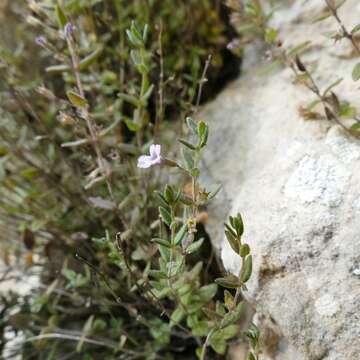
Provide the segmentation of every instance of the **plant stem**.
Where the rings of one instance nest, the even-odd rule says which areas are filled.
[[[202,75],[199,82],[199,86],[196,103],[194,111],[195,114],[198,111],[201,100],[202,93],[204,84],[207,82],[206,74],[211,63],[212,57],[212,55],[210,54],[207,59],[205,63],[205,64]]]
[[[212,335],[215,330],[215,328],[213,328],[208,334],[202,348],[200,360],[205,360],[206,358],[206,350],[208,346]]]
[[[164,70],[163,47],[162,42],[163,24],[161,20],[159,30],[158,44],[159,48],[160,65],[159,86],[158,95],[159,93],[159,110],[155,120],[154,131],[154,138],[155,142],[158,140],[160,128],[160,125],[163,120],[164,116],[164,87],[165,89],[164,82]]]
[[[122,230],[126,229],[126,222],[118,208],[115,198],[111,182],[111,171],[107,165],[105,160],[102,154],[98,139],[98,135],[95,122],[93,120],[89,111],[89,105],[86,105],[83,111],[83,115],[87,125],[87,127],[91,137],[93,147],[97,157],[97,161],[99,168],[103,175],[105,179],[107,186],[108,192],[112,201],[115,205],[115,211],[119,219]],[[66,36],[68,47],[70,52],[73,70],[76,80],[76,82],[80,96],[85,99],[85,95],[83,87],[80,76],[80,60],[78,56],[75,48],[75,44],[71,36]]]
[[[341,29],[343,33],[343,36],[349,40],[352,44],[357,53],[360,55],[360,48],[359,46],[356,42],[353,36],[347,29],[340,18],[337,10],[330,2],[330,0],[325,0],[325,1],[333,16],[336,20],[340,26]]]
[[[320,90],[318,86],[312,76],[310,72],[306,69],[304,73],[305,73],[307,77],[310,81],[310,84],[307,82],[304,83],[304,86],[317,96],[319,100],[323,106],[325,112],[325,109],[331,107],[331,105],[327,102],[325,97],[322,95]],[[339,118],[336,115],[334,111],[331,111],[333,120],[349,134],[354,137],[357,138],[349,130],[345,125],[343,125]],[[290,67],[293,72],[295,76],[299,76],[298,72],[295,67],[293,63],[288,59],[286,57],[286,62],[290,62]]]

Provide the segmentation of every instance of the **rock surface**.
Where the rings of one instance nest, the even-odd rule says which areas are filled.
[[[222,236],[222,224],[228,215],[242,212],[246,228],[243,240],[251,245],[255,261],[253,274],[246,297],[256,308],[258,318],[267,326],[279,333],[276,349],[265,359],[294,360],[356,360],[360,357],[360,141],[349,137],[340,127],[325,120],[304,121],[298,110],[300,106],[305,106],[315,98],[305,88],[293,84],[291,71],[283,69],[266,76],[261,73],[264,53],[253,47],[245,53],[244,72],[239,80],[230,85],[216,100],[205,107],[201,116],[210,124],[211,133],[204,164],[207,173],[203,182],[220,182],[225,186],[222,195],[211,205],[209,231],[220,250],[222,259],[227,270],[237,273],[239,269],[239,259]],[[340,57],[351,51],[351,45],[344,40],[337,44],[323,36],[325,32],[338,28],[333,18],[313,25],[310,20],[324,8],[324,2],[319,0],[305,1],[294,0],[292,4],[277,11],[273,21],[280,29],[280,34],[286,47],[310,40],[314,46],[302,59],[313,68],[316,81],[324,88],[338,78],[343,77],[343,81],[335,90],[342,100],[348,100],[360,110],[360,96],[359,83],[352,82],[351,73],[357,59]],[[350,29],[359,22],[360,4],[355,0],[348,0],[340,11],[341,18]]]

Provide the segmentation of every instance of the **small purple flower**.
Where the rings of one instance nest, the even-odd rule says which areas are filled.
[[[227,44],[227,46],[226,46],[228,50],[234,50],[238,48],[239,48],[240,44],[239,39],[233,39],[232,41]]]
[[[38,44],[40,46],[44,46],[46,43],[46,38],[43,36],[38,36],[38,38],[37,36],[35,40],[36,44]]]
[[[137,166],[140,168],[148,168],[152,166],[153,165],[161,164],[162,159],[160,154],[161,152],[161,145],[155,144],[154,144],[150,146],[150,156],[146,155],[143,155],[138,158],[138,162]]]
[[[72,36],[76,28],[74,24],[70,23],[67,23],[64,27],[64,32],[66,37],[68,37]]]

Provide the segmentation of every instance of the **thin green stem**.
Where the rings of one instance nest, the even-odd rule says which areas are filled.
[[[206,351],[212,336],[215,330],[215,328],[213,328],[208,334],[202,348],[200,360],[205,360],[206,358]]]

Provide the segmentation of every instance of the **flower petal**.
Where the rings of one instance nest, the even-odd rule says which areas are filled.
[[[150,152],[150,156],[153,158],[157,157],[156,156],[156,145],[152,144],[150,147],[149,152]]]
[[[161,145],[157,144],[155,144],[155,152],[158,158],[159,157],[160,159],[161,149]]]
[[[156,144],[152,144],[150,147],[150,156],[154,159],[160,157],[161,147],[161,145]]]
[[[140,168],[149,168],[152,164],[152,160],[150,156],[143,155],[138,158],[138,162],[137,166]]]
[[[162,159],[160,156],[154,159],[152,159],[152,164],[154,165],[161,164],[162,163]]]

